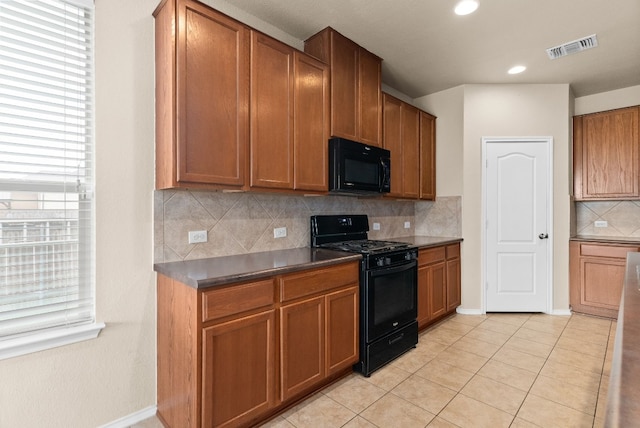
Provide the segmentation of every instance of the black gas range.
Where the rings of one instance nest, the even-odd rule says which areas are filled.
[[[417,343],[417,248],[403,242],[372,240],[368,239],[369,224],[367,215],[320,215],[311,217],[311,246],[362,254],[360,274],[360,361],[353,367],[366,376],[414,347]]]

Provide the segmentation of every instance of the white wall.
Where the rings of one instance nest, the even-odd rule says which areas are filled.
[[[575,99],[575,115],[579,115],[586,114],[631,106],[640,105],[640,85],[632,87],[581,97]]]
[[[436,193],[437,197],[462,195],[463,145],[464,101],[464,86],[459,86],[435,94],[419,98],[414,101],[416,106],[436,116]]]
[[[570,116],[571,93],[568,84],[552,85],[465,85],[464,125],[463,222],[462,228],[464,240],[463,267],[463,308],[468,309],[482,308],[481,280],[483,276],[482,255],[484,251],[481,235],[482,229],[481,218],[482,198],[481,138],[487,136],[549,136],[553,137],[553,173],[554,177],[553,196],[553,230],[549,232],[553,242],[553,281],[554,285],[553,310],[569,310],[568,242],[570,235],[569,158],[571,144],[570,135]]]
[[[570,228],[570,201],[569,197],[570,155],[570,124],[573,102],[568,84],[556,85],[467,85],[427,96],[417,100],[418,105],[438,116],[437,127],[437,148],[445,158],[438,157],[438,193],[462,194],[462,236],[464,240],[462,248],[462,310],[477,312],[483,308],[482,280],[483,274],[482,258],[483,250],[482,234],[481,139],[486,136],[552,136],[554,140],[554,229],[552,233],[554,257],[554,310],[568,310],[568,243]]]

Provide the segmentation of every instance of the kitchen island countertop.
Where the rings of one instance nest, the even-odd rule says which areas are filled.
[[[626,271],[617,323],[613,357],[611,368],[606,409],[605,427],[627,427],[636,426],[640,420],[640,394],[638,387],[640,380],[640,253],[630,252],[627,256]]]

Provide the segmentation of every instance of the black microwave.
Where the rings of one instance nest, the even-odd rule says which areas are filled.
[[[390,151],[379,147],[371,146],[341,138],[330,138],[329,143],[329,191],[336,193],[363,194],[381,194],[390,192]]]

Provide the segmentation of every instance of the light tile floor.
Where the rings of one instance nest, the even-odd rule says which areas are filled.
[[[518,428],[541,427],[545,428],[602,427],[615,333],[615,321],[582,315],[558,316],[539,314],[489,314],[483,317],[457,314],[421,333],[417,347],[367,378],[355,373],[326,388],[263,426],[269,428],[343,427],[347,428],[382,427],[429,427]],[[135,428],[154,428],[162,425],[154,418],[135,425]]]

